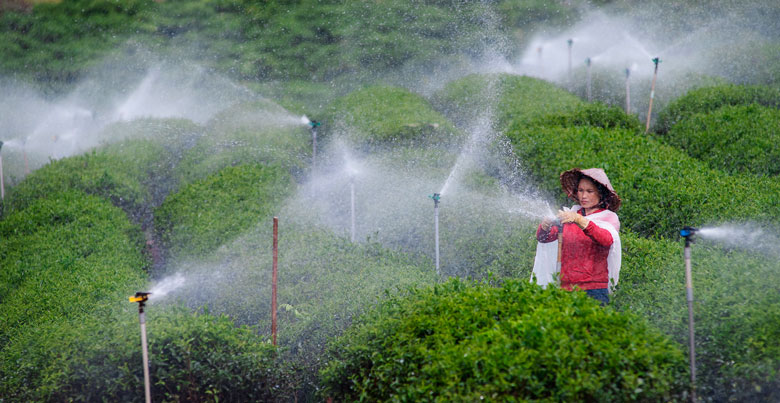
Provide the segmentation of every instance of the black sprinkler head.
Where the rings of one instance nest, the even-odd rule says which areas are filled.
[[[2,149],[3,143],[4,142],[0,141],[0,151]]]
[[[573,43],[573,39],[568,39],[567,42],[568,46],[571,47]]]
[[[660,58],[656,57],[657,58],[653,58],[652,60],[656,66],[661,62]]]
[[[311,120],[309,123],[309,125],[313,128],[320,126],[321,126],[321,123],[315,120]]]
[[[432,195],[427,196],[433,200],[437,206],[440,201],[441,197],[441,196],[439,193],[435,193]]]

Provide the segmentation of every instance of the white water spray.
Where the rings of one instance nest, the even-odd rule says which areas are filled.
[[[175,273],[175,274],[165,278],[159,281],[150,291],[150,300],[157,300],[161,299],[180,288],[184,286],[187,282],[184,276],[180,273]]]
[[[759,252],[771,256],[780,256],[780,236],[770,232],[756,225],[742,224],[726,224],[716,227],[706,227],[699,229],[697,233],[701,238],[713,241],[729,247]]]

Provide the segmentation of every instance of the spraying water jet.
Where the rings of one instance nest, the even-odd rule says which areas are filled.
[[[658,66],[661,60],[657,57],[652,59],[654,66],[654,73],[651,85],[651,91],[649,103],[649,107],[646,122],[646,129],[645,134],[649,131],[651,116],[652,109],[654,97],[654,92],[657,76],[658,70]]]
[[[697,228],[687,226],[680,230],[680,235],[685,238],[684,258],[685,262],[686,292],[686,296],[688,308],[689,342],[689,352],[691,383],[691,401],[696,403],[696,374],[695,351],[694,319],[693,312],[693,294],[691,264],[691,253],[690,246],[693,241],[694,235],[698,232]]]
[[[144,375],[145,397],[146,403],[151,403],[151,401],[149,367],[148,350],[145,314],[144,309],[145,305],[149,298],[150,292],[138,292],[133,296],[129,297],[129,302],[138,302],[139,312],[139,321],[141,329],[142,354]]]

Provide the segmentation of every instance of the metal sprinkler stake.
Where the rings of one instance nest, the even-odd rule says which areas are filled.
[[[351,242],[355,243],[355,235],[356,237],[355,230],[355,185],[354,176],[350,176],[350,183],[351,205]]]
[[[0,200],[4,200],[4,184],[3,173],[2,154],[1,152],[3,143],[4,142],[0,141]]]
[[[625,71],[626,77],[625,83],[626,91],[626,104],[625,108],[626,114],[630,114],[630,80],[629,82],[630,74],[630,69],[626,67]]]
[[[571,80],[572,72],[572,53],[573,39],[569,39],[567,40],[568,48],[568,76],[569,80]]]
[[[146,324],[144,308],[150,294],[149,292],[137,292],[134,296],[129,297],[129,302],[138,302],[139,312],[139,319],[141,330],[142,353],[145,389],[145,399],[146,403],[151,403],[150,382],[149,369],[148,350],[146,330]]]
[[[312,166],[314,170],[316,168],[317,146],[317,128],[322,124],[319,122],[314,120],[310,120],[308,124],[310,125],[310,129],[312,134]]]
[[[440,275],[440,265],[439,242],[439,205],[441,197],[440,193],[435,193],[431,196],[429,196],[434,202],[434,221],[435,243],[435,266],[437,275]]]
[[[559,218],[554,221],[554,225],[558,228],[558,247],[557,256],[556,269],[556,273],[561,273],[562,259],[563,241],[562,243],[563,237],[563,225]]]
[[[688,306],[689,338],[689,352],[690,362],[691,384],[691,401],[696,403],[696,374],[695,351],[694,321],[693,308],[693,294],[691,264],[691,253],[690,246],[693,241],[693,236],[699,229],[687,226],[680,230],[680,235],[685,238],[684,258],[685,262],[686,292],[686,297]]]
[[[649,107],[646,122],[646,134],[649,130],[651,117],[652,108],[654,99],[654,91],[657,77],[658,67],[660,60],[657,56],[656,58],[652,59],[655,65],[654,69],[654,73],[651,86],[651,92],[650,96]]]
[[[273,217],[273,230],[272,253],[272,289],[271,312],[271,317],[272,321],[271,325],[272,341],[273,346],[277,346],[277,292],[278,270],[278,217]]]
[[[592,94],[591,87],[592,89],[591,82],[592,84],[591,66],[592,62],[590,57],[588,57],[587,59],[586,57],[587,75],[587,99],[589,103],[592,99]]]

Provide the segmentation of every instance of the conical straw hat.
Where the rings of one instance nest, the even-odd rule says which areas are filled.
[[[606,208],[616,213],[621,206],[621,200],[612,186],[604,170],[599,168],[591,168],[583,170],[575,168],[561,173],[560,180],[562,188],[569,198],[576,200],[577,189],[580,179],[585,176],[600,184],[606,188],[608,194],[602,202],[606,205]]]

